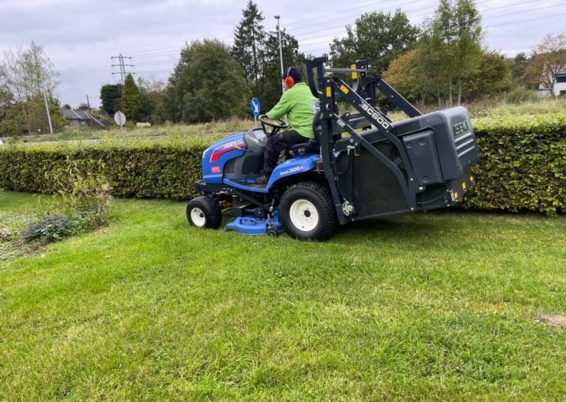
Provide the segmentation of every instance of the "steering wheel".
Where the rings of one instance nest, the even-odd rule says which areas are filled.
[[[265,114],[259,116],[259,120],[262,126],[263,131],[269,136],[272,136],[276,134],[282,129],[284,129],[288,127],[286,122],[282,119],[278,119],[274,121],[269,120]],[[272,130],[268,131],[267,127],[270,127],[271,129]]]

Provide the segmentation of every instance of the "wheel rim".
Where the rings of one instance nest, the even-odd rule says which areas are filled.
[[[318,211],[312,202],[304,199],[299,199],[292,203],[289,212],[290,218],[293,225],[299,230],[307,232],[315,229],[319,222],[319,215]]]
[[[204,213],[202,209],[198,207],[193,207],[190,212],[191,221],[192,221],[194,225],[198,227],[202,227],[205,226],[206,222],[206,218]]]

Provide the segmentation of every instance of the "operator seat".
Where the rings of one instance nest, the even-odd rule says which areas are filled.
[[[305,155],[309,153],[314,153],[318,151],[320,145],[319,142],[319,137],[322,130],[321,119],[322,114],[319,110],[315,115],[313,119],[313,127],[314,139],[311,139],[307,142],[294,145],[290,147],[287,151],[287,158],[292,157]]]

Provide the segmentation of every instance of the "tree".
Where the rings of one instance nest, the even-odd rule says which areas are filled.
[[[388,69],[383,76],[386,81],[398,90],[402,95],[410,100],[425,103],[434,99],[437,95],[431,82],[435,82],[435,77],[425,76],[419,62],[419,56],[421,49],[417,48],[392,61]],[[496,52],[488,51],[482,51],[479,57],[479,67],[474,74],[466,79],[463,88],[468,101],[482,96],[500,94],[508,91],[511,87],[511,78],[510,67],[504,56]]]
[[[101,87],[100,94],[101,103],[102,103],[101,109],[110,115],[114,115],[120,108],[121,97],[123,86],[120,84],[106,84]]]
[[[262,80],[263,93],[260,99],[263,110],[268,110],[276,104],[282,94],[279,43],[278,36],[269,36],[265,44],[265,50],[264,65],[263,69],[264,73]],[[298,41],[284,30],[281,30],[281,37],[283,60],[284,69],[293,66],[300,68],[305,56],[298,51],[299,46]]]
[[[333,64],[337,66],[347,66],[357,59],[369,59],[374,71],[379,74],[386,70],[390,62],[413,47],[416,43],[419,32],[417,28],[411,25],[406,15],[398,9],[393,15],[389,13],[375,12],[363,14],[355,23],[355,30],[350,26],[346,27],[347,32],[345,37],[341,39],[334,39],[330,46],[330,53]]]
[[[511,89],[511,69],[504,56],[494,51],[488,51],[481,54],[479,60],[479,66],[475,73],[466,80],[464,88],[469,99],[477,98],[481,96],[503,94]]]
[[[244,73],[244,76],[248,85],[256,96],[261,96],[263,91],[261,84],[261,78],[263,75],[263,68],[265,48],[264,44],[266,35],[262,23],[264,18],[257,6],[252,0],[248,0],[246,8],[242,11],[243,15],[242,20],[236,28],[234,34],[234,44],[231,50],[231,54],[240,65]]]
[[[481,18],[472,0],[457,0],[454,6],[447,0],[440,0],[438,7],[432,20],[427,21],[419,46],[419,64],[428,80],[432,90],[436,91],[439,105],[443,96],[447,96],[449,105],[453,105],[454,86],[457,86],[457,100],[458,104],[462,102],[464,83],[474,75],[479,67],[479,62],[482,50],[481,45],[482,32],[481,27]]]
[[[566,71],[566,34],[560,34],[558,35],[546,35],[543,40],[533,51],[531,57],[531,61],[525,70],[525,77],[531,85],[550,91],[554,96],[556,95],[553,90],[557,73]]]
[[[473,0],[457,0],[455,8],[454,28],[456,36],[455,40],[454,75],[458,88],[457,103],[461,105],[464,82],[475,74],[480,65],[479,61],[482,53],[481,42],[482,35],[481,18]]]
[[[121,101],[121,109],[129,121],[137,122],[140,116],[142,109],[142,101],[140,91],[134,80],[133,76],[129,73],[126,77],[124,85],[122,92]]]
[[[520,51],[514,58],[510,59],[510,64],[512,80],[517,83],[522,84],[527,84],[525,77],[525,71],[527,67],[530,62],[530,60],[526,53]]]
[[[138,86],[140,90],[142,102],[142,109],[140,117],[141,120],[150,122],[156,124],[160,124],[166,120],[166,115],[164,107],[165,103],[165,87],[162,81],[156,81],[146,80],[142,78],[138,78]]]
[[[58,104],[53,94],[57,84],[57,73],[53,64],[45,53],[42,47],[31,42],[30,47],[26,49],[18,48],[14,50],[5,51],[3,61],[0,67],[0,86],[10,93],[13,101],[18,107],[9,108],[11,112],[15,113],[10,122],[11,132],[17,133],[42,131],[47,125],[47,114],[43,104],[43,114],[40,110],[41,105],[44,101],[44,96],[48,98],[49,108],[58,111]],[[55,111],[54,122],[60,121],[59,117]]]
[[[192,122],[203,122],[230,117],[244,112],[249,94],[242,70],[237,61],[230,55],[230,49],[218,40],[191,41],[181,52],[180,59],[168,83],[166,91],[166,104],[169,118],[175,121]]]
[[[428,98],[427,90],[425,84],[427,79],[417,65],[418,49],[412,49],[391,62],[388,69],[383,73],[383,78],[392,86],[404,97],[411,101],[416,101],[421,100],[424,104]]]
[[[8,113],[9,108],[13,105],[14,101],[13,96],[8,89],[9,88],[4,87],[0,87],[0,122],[5,118],[7,113]]]

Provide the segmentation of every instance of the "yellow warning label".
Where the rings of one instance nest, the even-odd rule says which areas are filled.
[[[355,71],[353,71],[352,74],[352,79],[358,79],[358,73]],[[355,69],[357,68],[356,64],[352,64],[351,67],[351,69]]]
[[[463,182],[462,185],[462,189],[465,190],[466,190],[467,187],[466,182]]]
[[[454,192],[453,195],[453,197],[455,200],[459,198],[459,194],[456,192]]]
[[[341,91],[345,94],[346,94],[350,91],[349,90],[345,85],[341,85],[340,88]]]
[[[330,97],[332,96],[332,92],[331,87],[326,87],[326,97]]]
[[[473,182],[474,181],[474,177],[472,176],[470,176],[470,181]]]

